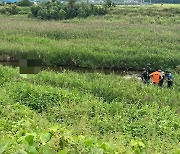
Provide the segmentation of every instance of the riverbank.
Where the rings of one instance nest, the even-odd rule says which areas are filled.
[[[175,69],[174,68],[180,64],[179,41],[180,37],[178,32],[180,28],[178,23],[179,19],[178,10],[179,12],[179,7],[175,5],[173,6],[166,5],[164,6],[150,6],[122,7],[112,8],[106,16],[91,17],[83,19],[76,18],[72,20],[54,21],[43,21],[19,15],[15,16],[8,16],[0,15],[0,40],[1,44],[0,49],[1,56],[4,56],[4,60],[17,61],[26,53],[36,53],[42,57],[43,65],[50,66],[73,66],[85,68],[90,68],[94,69],[99,68],[125,68],[142,69],[147,63],[151,63],[154,68],[158,67]]]

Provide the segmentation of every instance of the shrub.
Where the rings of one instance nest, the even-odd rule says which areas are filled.
[[[34,4],[28,0],[22,0],[16,4],[19,6],[32,6]]]
[[[2,8],[1,10],[0,8],[0,13],[5,14],[7,13],[7,9],[6,8]]]
[[[37,16],[39,19],[49,19],[49,14],[47,9],[42,9],[38,11]]]
[[[42,4],[37,5],[39,6],[33,6],[31,7],[31,11],[32,15],[29,15],[29,17],[34,16],[32,17],[36,17],[40,19],[50,20],[53,19],[57,20],[70,19],[77,17],[87,17],[91,15],[103,15],[107,13],[107,9],[103,7],[100,7],[92,5],[88,5],[83,3],[79,4],[77,4],[75,0],[71,0],[67,3],[69,4],[61,4],[60,2],[56,1],[49,2]]]
[[[78,10],[78,17],[86,17],[87,16],[86,12],[84,8],[80,7]]]
[[[0,9],[0,13],[10,15],[15,15],[19,13],[20,9],[15,5],[10,5],[12,6],[3,7],[5,8]]]
[[[19,11],[18,15],[19,14],[22,15],[26,15],[28,13],[25,11]]]
[[[76,1],[77,0],[70,0],[68,1],[68,5],[70,8],[74,8]]]
[[[112,5],[112,1],[111,0],[107,0],[105,4],[107,7],[111,7]]]
[[[7,12],[11,15],[15,15],[19,13],[19,8],[15,5],[13,5],[7,8]]]
[[[49,11],[49,18],[52,19],[59,19],[59,12],[60,11],[56,10],[53,9]]]
[[[65,19],[66,15],[66,13],[62,8],[59,12],[59,19],[61,20]]]
[[[32,6],[31,8],[31,12],[34,17],[37,17],[38,11],[40,11],[42,8],[39,6]]]
[[[0,2],[0,6],[4,6],[6,4],[4,2]]]
[[[18,82],[15,84],[17,85],[12,88],[11,89],[10,95],[15,101],[20,102],[20,103],[29,107],[34,110],[38,111],[39,112],[43,112],[41,111],[46,110],[47,107],[52,105],[55,104],[57,105],[61,95],[57,92],[59,91],[55,91],[51,88],[47,90],[46,90],[41,87],[35,87],[34,89],[34,86],[30,84],[26,84]],[[16,90],[16,96],[14,93]],[[13,86],[13,83],[12,84]]]

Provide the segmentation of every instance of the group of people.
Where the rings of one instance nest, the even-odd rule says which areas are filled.
[[[171,72],[167,71],[163,71],[159,68],[154,71],[153,72],[150,64],[147,64],[146,68],[143,68],[144,71],[143,72],[141,76],[142,80],[145,84],[148,84],[150,82],[150,78],[152,80],[153,84],[157,85],[161,87],[163,86],[165,80],[166,82],[167,80],[167,87],[169,88],[173,86],[173,77]]]

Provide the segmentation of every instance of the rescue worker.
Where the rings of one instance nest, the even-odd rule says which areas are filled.
[[[147,67],[142,69],[144,70],[143,73],[142,72],[141,77],[144,82],[145,83],[149,83],[150,76],[149,76],[152,72],[152,70],[150,66],[152,65],[148,64],[145,66]]]
[[[166,78],[168,83],[167,84],[168,89],[169,88],[173,86],[173,76],[171,72],[167,71],[165,72],[165,76]]]
[[[143,68],[143,74],[142,72],[141,77],[142,81],[146,84],[149,83],[149,79],[150,79],[148,71],[146,71],[146,68]]]
[[[160,71],[159,73],[159,69],[155,69],[157,70],[149,75],[151,78],[154,84],[158,84],[158,86],[161,79],[162,79],[162,75]]]
[[[148,78],[149,76],[152,72],[151,64],[149,62],[146,67],[146,71],[148,72]],[[150,78],[149,77],[149,79],[150,79]]]
[[[162,78],[160,80],[158,85],[161,87],[162,87],[164,82],[165,76],[165,72],[163,71],[159,68],[158,71],[162,74]]]

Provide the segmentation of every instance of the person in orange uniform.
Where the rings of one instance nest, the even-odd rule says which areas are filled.
[[[160,73],[159,69],[155,69],[157,70],[149,75],[151,78],[154,84],[159,84],[159,82],[162,78],[162,74]]]

